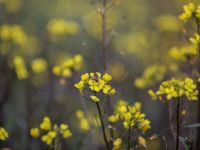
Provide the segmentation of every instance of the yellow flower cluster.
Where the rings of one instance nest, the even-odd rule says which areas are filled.
[[[126,129],[134,127],[139,130],[143,132],[144,132],[151,128],[149,120],[145,118],[146,116],[145,114],[141,112],[141,103],[139,102],[135,102],[134,105],[130,105],[126,102],[122,100],[120,100],[116,105],[115,109],[115,113],[112,115],[108,117],[108,121],[112,123],[116,122],[120,120],[123,121],[123,125]]]
[[[10,25],[4,24],[6,25],[2,25],[0,28],[0,38],[4,41],[8,41],[13,42],[21,46],[25,44],[26,43],[28,38],[26,34],[20,25]]]
[[[196,47],[189,45],[185,46],[183,46],[179,48],[175,47],[172,47],[169,51],[169,55],[173,60],[183,62],[187,61],[189,55],[190,56],[197,56],[197,52],[198,54]]]
[[[77,71],[80,70],[83,64],[83,57],[80,55],[78,54],[74,56],[74,57],[66,59],[59,64],[53,67],[52,71],[54,75],[65,78],[68,78],[72,76],[73,72],[73,71]]]
[[[193,16],[199,19],[200,19],[200,5],[196,6],[194,5],[196,4],[190,3],[188,4],[183,6],[183,12],[179,17],[179,19],[185,21],[186,22],[187,21]]]
[[[58,137],[61,136],[65,139],[66,139],[72,136],[72,134],[68,127],[68,125],[63,123],[58,126],[59,125],[55,124],[53,125],[49,117],[44,117],[42,122],[41,123],[39,127],[35,127],[30,130],[30,135],[33,137],[37,138],[41,137],[42,142],[46,143],[48,145],[52,145],[54,140]]]
[[[200,35],[198,33],[194,33],[194,37],[189,39],[191,43],[196,44],[194,45],[198,45],[200,42]]]
[[[81,80],[77,83],[74,85],[82,94],[84,89],[89,90],[95,93],[100,92],[101,92],[107,95],[112,95],[116,93],[116,90],[109,85],[108,82],[112,80],[112,76],[108,74],[102,74],[98,72],[94,73],[86,73],[81,76]],[[100,100],[97,96],[93,95],[90,95],[90,99],[95,102],[99,102]]]
[[[79,110],[76,112],[76,116],[79,120],[79,129],[80,127],[81,131],[86,132],[90,129],[90,126],[88,121],[85,116],[83,111]]]
[[[5,128],[1,127],[0,128],[0,140],[3,141],[7,139],[8,139],[9,136],[8,133]]]
[[[118,138],[114,140],[113,143],[113,150],[119,150],[122,143],[122,139],[120,138]]]
[[[197,87],[192,78],[187,78],[183,80],[179,80],[172,78],[171,80],[165,81],[160,85],[159,89],[156,93],[151,90],[148,92],[153,99],[157,99],[157,97],[162,100],[162,95],[166,95],[166,99],[168,100],[172,100],[174,98],[179,98],[184,96],[189,100],[196,100],[198,99],[198,95],[199,91],[198,92]]]
[[[45,72],[47,69],[48,64],[47,64],[46,60],[41,58],[37,58],[37,59],[32,60],[31,65],[32,71],[36,74]]]
[[[24,58],[20,56],[14,56],[13,61],[14,68],[17,76],[19,80],[20,79],[21,81],[21,79],[25,79],[28,78],[28,73],[25,63]]]
[[[162,80],[166,72],[166,67],[162,65],[156,64],[152,64],[154,65],[151,65],[146,68],[145,69],[141,77],[135,79],[134,84],[137,88],[141,88],[139,89],[145,88],[152,85],[157,82]]]
[[[73,21],[68,21],[61,19],[53,19],[49,21],[47,27],[47,29],[51,34],[56,35],[63,35],[67,34],[74,35],[78,33],[79,31],[79,27],[77,23]]]

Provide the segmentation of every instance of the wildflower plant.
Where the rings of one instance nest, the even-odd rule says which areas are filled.
[[[177,105],[176,103],[176,150],[179,150],[180,146],[179,142],[180,130],[180,112],[181,114],[183,113],[184,115],[183,110],[181,113],[181,103],[183,98],[185,98],[189,101],[190,101],[198,100],[198,96],[199,90],[198,92],[197,86],[191,78],[179,79],[175,79],[173,78],[170,80],[162,82],[158,90],[155,93],[153,90],[149,90],[148,92],[149,94],[154,100],[158,98],[159,99],[163,101],[163,99],[165,99],[169,101],[173,100],[176,101]],[[172,132],[174,131],[173,127],[172,129],[171,128]]]
[[[112,95],[116,93],[116,91],[108,82],[112,80],[112,76],[108,74],[102,74],[98,72],[93,72],[89,73],[86,73],[82,75],[81,76],[81,80],[77,83],[74,85],[76,89],[78,89],[81,94],[86,98],[92,102],[96,103],[96,107],[98,112],[101,123],[102,133],[103,131],[103,137],[106,144],[107,149],[110,149],[109,143],[107,137],[105,129],[104,120],[103,121],[102,111],[99,104],[103,99],[103,97],[107,96],[108,95]]]
[[[52,122],[48,116],[44,117],[42,121],[39,126],[40,127],[35,127],[30,129],[30,135],[35,138],[40,138],[43,143],[52,147],[52,149],[55,149],[56,141],[57,140],[57,144],[59,144],[58,142],[61,140],[58,140],[62,137],[63,139],[67,139],[71,137],[72,135],[71,131],[69,129],[68,125],[64,123],[59,124],[61,125],[56,124],[52,124]]]
[[[154,92],[151,90],[148,91],[148,92],[152,98],[153,99],[160,98],[158,99],[163,100],[163,97],[164,95],[167,100],[171,100],[179,98],[186,97],[188,101],[196,100],[198,99],[198,95],[199,91],[197,90],[197,86],[191,78],[187,78],[183,80],[171,78],[173,79],[166,81],[162,82],[162,83],[159,88],[158,91]]]
[[[122,100],[119,100],[116,105],[115,108],[114,114],[109,116],[108,119],[109,122],[112,123],[122,122],[123,126],[126,130],[128,130],[127,149],[130,149],[131,147],[131,143],[130,141],[134,141],[135,140],[130,138],[134,136],[137,136],[133,138],[139,137],[142,133],[143,134],[151,128],[150,122],[147,118],[146,120],[146,115],[143,113],[141,111],[142,104],[140,102],[136,102],[132,105],[129,105],[126,101]],[[143,144],[137,143],[143,146],[147,144]],[[136,145],[132,145],[133,147]]]

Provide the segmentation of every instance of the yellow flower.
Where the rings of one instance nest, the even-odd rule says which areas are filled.
[[[41,73],[46,71],[47,69],[47,63],[44,59],[40,58],[36,58],[38,59],[34,59],[31,63],[31,66],[34,73]]]
[[[62,19],[54,19],[50,20],[47,26],[48,31],[52,34],[54,35],[58,35],[71,34],[73,35],[78,33],[79,29],[79,27],[77,23],[73,21],[66,21]]]
[[[157,97],[156,93],[152,90],[148,90],[148,93],[154,101],[155,99],[156,101]]]
[[[57,136],[57,132],[55,131],[49,131],[49,132],[41,137],[41,140],[48,145],[51,145],[53,141],[56,137]]]
[[[3,140],[7,140],[9,136],[8,133],[5,128],[1,127],[0,128],[0,140],[5,141]]]
[[[147,120],[141,120],[143,121],[139,122],[139,126],[138,124],[139,129],[142,129],[140,130],[145,131],[151,128],[150,123],[150,121],[146,119]]]
[[[89,75],[90,74],[86,73],[82,75],[81,76],[81,80],[83,81],[87,81],[89,79]]]
[[[118,138],[114,140],[113,143],[113,148],[114,150],[118,150],[120,147],[122,143],[122,142],[121,138]]]
[[[62,74],[61,73],[61,68],[58,66],[54,66],[52,70],[53,74],[58,75]]]
[[[79,118],[83,118],[84,116],[84,112],[80,110],[76,111],[76,117]]]
[[[141,136],[139,136],[138,139],[138,143],[144,147],[146,147],[146,140]]]
[[[62,133],[64,134],[62,134],[64,139],[66,139],[72,136],[72,134],[70,130],[67,130]]]
[[[107,94],[111,88],[111,86],[109,85],[105,85],[103,88],[103,93]]]
[[[90,96],[90,97],[92,101],[97,102],[101,101],[100,100],[99,98],[93,95]]]
[[[181,115],[185,116],[186,114],[186,110],[182,110],[181,113]]]
[[[68,125],[63,123],[61,124],[60,125],[60,130],[64,130],[68,129]]]
[[[183,6],[183,12],[179,17],[179,19],[185,21],[189,20],[192,16],[192,14],[195,10],[195,5],[193,3],[189,3],[189,4]]]
[[[40,128],[43,130],[48,130],[46,131],[51,130],[52,126],[52,125],[51,121],[49,117],[44,117],[44,118],[41,124],[40,123]]]
[[[179,80],[171,78],[173,79],[166,81],[165,81],[160,85],[159,89],[156,93],[156,96],[159,96],[166,95],[167,100],[171,100],[171,99],[180,97],[184,96],[189,100],[196,100],[198,99],[198,95],[199,91],[196,88],[196,84],[194,84],[194,82],[191,78],[187,78],[183,80]]]
[[[197,6],[195,17],[196,16],[199,20],[200,18],[200,5]]]
[[[64,77],[68,78],[72,76],[72,71],[68,68],[64,68],[66,69],[63,69],[61,73],[62,77]]]
[[[135,102],[134,105],[134,107],[138,110],[140,110],[142,106],[143,105],[139,102]]]
[[[81,120],[80,118],[80,126],[79,126],[81,130],[86,131],[88,131],[90,127],[89,124],[88,120],[86,118],[82,118]]]
[[[118,119],[117,115],[111,115],[108,117],[108,121],[112,123],[117,122],[119,118]]]
[[[22,80],[20,79],[24,79],[28,78],[28,72],[26,67],[24,58],[20,56],[14,56],[13,61],[15,69],[16,74],[18,78],[18,79]]]
[[[36,127],[37,128],[33,128],[30,130],[30,134],[31,136],[36,138],[40,136],[40,132],[38,128]]]
[[[112,95],[116,93],[116,90],[114,88],[109,91],[109,95]]]
[[[103,76],[103,80],[105,80],[107,82],[111,80],[112,80],[112,76],[108,74],[104,74]]]
[[[85,85],[84,82],[85,81],[80,81],[74,85],[80,92],[81,93],[82,93],[82,89],[83,91]]]
[[[194,33],[194,37],[193,37],[189,39],[191,43],[195,44],[193,45],[198,45],[200,42],[200,35],[198,33]]]

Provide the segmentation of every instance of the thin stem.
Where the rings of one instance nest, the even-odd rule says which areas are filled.
[[[176,116],[176,150],[179,150],[179,141],[180,127],[180,122],[178,121],[180,121],[179,117],[180,107],[180,98],[179,96],[177,103]]]
[[[107,149],[108,150],[110,150],[109,145],[106,134],[105,129],[105,125],[104,124],[102,115],[100,107],[98,102],[96,102],[96,105],[98,112],[101,123],[102,133],[103,131],[103,136]]]
[[[101,19],[102,25],[101,23],[102,33],[102,61],[103,61],[102,63],[104,72],[107,72],[108,70],[107,54],[107,26],[106,22],[107,16],[107,0],[102,0],[102,6],[101,15]],[[111,115],[112,111],[112,107],[110,98],[111,97],[107,96],[107,101],[108,111],[108,115]],[[110,136],[112,140],[114,136],[112,129],[110,129]]]
[[[176,139],[176,135],[173,122],[173,114],[172,116],[173,112],[172,111],[173,101],[170,101],[169,104],[169,116],[170,128],[173,138],[174,142]]]
[[[102,8],[101,12],[102,24],[102,54],[103,60],[102,58],[103,62],[103,68],[106,73],[107,69],[107,53],[106,55],[107,49],[106,42],[107,34],[106,27],[107,29],[106,24],[106,11],[107,13],[106,8],[107,2],[106,0],[102,0]]]
[[[51,150],[55,150],[55,140],[53,140]]]
[[[197,128],[197,133],[196,148],[199,150],[200,150],[200,142],[197,141],[200,141],[200,128]],[[198,111],[197,114],[198,112],[197,118],[197,122],[200,122],[200,92],[198,95],[198,101],[199,99],[198,104]],[[200,36],[200,21],[197,17],[196,19],[197,28],[197,32]],[[200,70],[200,59],[198,59],[197,64],[197,69]],[[199,54],[200,52],[200,44],[199,42],[198,46]],[[197,89],[200,90],[200,84],[198,83]],[[199,56],[200,58],[200,55]]]
[[[130,142],[131,132],[131,128],[129,124],[128,134],[127,145],[127,150],[130,150]]]

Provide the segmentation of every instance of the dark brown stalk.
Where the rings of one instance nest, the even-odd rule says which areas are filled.
[[[110,150],[109,144],[107,138],[105,130],[105,127],[103,119],[101,110],[98,102],[96,102],[96,105],[98,112],[101,123],[102,133],[103,131],[103,136],[107,149],[108,150]]]
[[[176,150],[179,150],[179,142],[180,128],[180,121],[179,117],[180,107],[180,96],[177,101],[176,115]]]
[[[127,150],[130,150],[130,142],[131,132],[131,128],[129,124],[128,134],[127,145]]]
[[[102,61],[103,61],[102,63],[104,72],[107,72],[108,70],[107,54],[107,28],[106,24],[107,12],[107,0],[102,0],[102,6],[101,15],[101,19],[102,25],[101,23],[102,31]],[[111,115],[112,111],[112,107],[110,98],[108,95],[106,99],[107,101],[108,115]],[[110,136],[112,140],[113,138],[113,131],[114,130],[110,129]]]
[[[200,128],[197,128],[197,135],[196,146],[197,150],[200,150],[200,141],[199,143],[200,139]],[[197,121],[199,124],[200,120],[200,92],[198,95],[198,110]],[[198,18],[196,18],[197,30],[197,32],[200,36],[200,22]],[[197,70],[200,70],[200,55],[198,56],[199,57],[197,61]],[[198,49],[199,53],[200,54],[200,42],[198,45]],[[198,83],[197,89],[200,91],[200,84]]]

